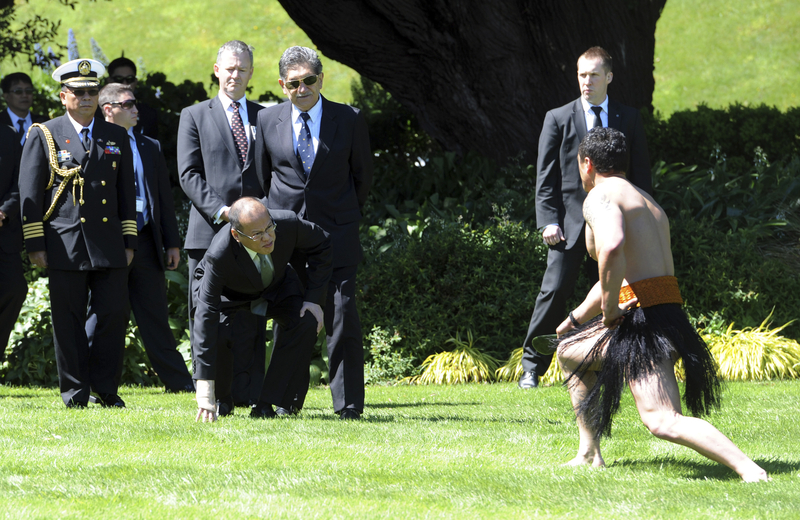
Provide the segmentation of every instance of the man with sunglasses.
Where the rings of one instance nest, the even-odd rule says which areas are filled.
[[[114,83],[129,85],[136,95],[138,85],[137,72],[137,68],[134,62],[128,58],[122,56],[111,61],[107,68],[108,76],[105,82],[107,86]],[[154,139],[158,139],[158,116],[156,110],[139,99],[137,99],[138,121],[134,129],[135,132],[145,135]],[[102,113],[100,117],[105,117]]]
[[[30,109],[33,103],[34,88],[30,77],[26,73],[17,72],[6,75],[0,82],[0,87],[3,91],[3,96],[7,106],[6,110],[0,111],[0,124],[9,126],[18,134],[20,145],[24,145],[27,131],[33,123],[43,123],[49,119],[44,116],[31,113]]]
[[[244,196],[263,197],[264,193],[256,176],[253,160],[256,116],[263,107],[246,99],[245,93],[253,72],[253,57],[251,48],[244,42],[234,40],[221,45],[213,69],[219,83],[219,94],[211,99],[186,108],[181,113],[177,139],[178,170],[181,187],[192,202],[184,247],[187,251],[189,272],[193,272],[217,232],[227,223],[230,204]],[[233,403],[222,403],[221,415],[231,411],[233,404],[248,405],[257,400],[264,373],[265,357],[265,346],[254,333],[266,326],[261,317],[241,313],[236,319],[241,320],[234,343],[234,364]],[[192,309],[192,281],[190,279],[189,304]]]
[[[357,109],[327,100],[320,93],[323,83],[322,64],[316,52],[308,48],[295,46],[285,50],[279,62],[279,84],[290,102],[264,109],[258,116],[256,151],[256,168],[270,207],[294,211],[301,217],[317,224],[330,234],[333,251],[333,271],[327,293],[325,312],[330,381],[334,411],[344,420],[360,418],[364,407],[364,358],[361,327],[356,307],[355,290],[357,267],[363,255],[359,239],[359,222],[372,180],[372,154],[365,118]],[[302,278],[306,259],[299,253],[291,261]]]
[[[123,302],[127,315],[133,310],[145,350],[153,368],[163,383],[167,392],[194,392],[192,378],[180,353],[170,327],[165,274],[165,269],[176,270],[180,260],[180,238],[166,163],[158,141],[134,132],[139,113],[132,86],[121,83],[111,83],[100,89],[99,100],[106,121],[121,126],[126,130],[133,157],[135,175],[138,243],[136,254],[128,269],[127,283],[129,298]],[[88,310],[87,333],[91,344],[97,324],[97,310],[92,301]]]
[[[98,101],[99,76],[105,71],[103,65],[95,60],[79,59],[65,63],[53,72],[52,78],[61,84],[60,99],[67,113],[31,130],[23,150],[20,169],[20,192],[23,234],[30,261],[35,267],[48,268],[53,334],[62,400],[69,407],[83,408],[91,401],[106,407],[126,407],[117,393],[121,371],[128,314],[120,302],[127,299],[127,270],[137,246],[136,201],[132,154],[125,129],[95,117]],[[97,326],[90,346],[85,327],[89,297],[97,315]]]
[[[252,314],[264,317],[258,332],[259,341],[264,342],[266,319],[272,319],[275,325],[272,355],[256,405],[251,409],[250,416],[259,420],[278,416],[273,405],[285,410],[293,407],[299,412],[308,389],[310,357],[317,335],[322,328],[324,295],[331,272],[332,252],[328,235],[320,227],[299,218],[294,212],[268,209],[260,199],[246,197],[233,202],[228,211],[229,221],[214,238],[202,260],[191,274],[194,281],[194,326],[192,334],[193,371],[197,386],[197,420],[214,421],[220,413],[219,404],[230,400],[231,384],[231,369],[234,353],[231,347],[238,327],[237,315]],[[288,260],[296,253],[301,253],[308,259],[306,290]]]

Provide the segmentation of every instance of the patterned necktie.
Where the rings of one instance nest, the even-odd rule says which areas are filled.
[[[19,128],[18,132],[20,139],[20,143],[24,145],[25,137],[24,125],[25,121],[23,119],[19,119],[18,122]]]
[[[89,128],[84,127],[81,131],[81,141],[85,151],[89,152],[89,151],[91,147],[91,141],[89,138]]]
[[[237,101],[233,101],[231,105],[233,112],[231,124],[233,137],[239,158],[240,166],[244,167],[248,149],[248,141],[241,116],[239,112],[240,105]]]
[[[303,120],[303,126],[298,137],[297,155],[303,166],[304,171],[308,176],[313,165],[315,155],[312,136],[308,124],[310,117],[307,112],[301,112],[300,116]]]
[[[602,107],[600,106],[592,106],[591,109],[594,112],[595,116],[595,120],[592,128],[604,127],[603,126],[601,116],[602,111]]]

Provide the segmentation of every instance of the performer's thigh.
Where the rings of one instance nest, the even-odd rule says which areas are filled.
[[[670,359],[662,361],[655,369],[655,371],[644,378],[628,383],[640,415],[647,424],[647,415],[658,413],[681,413],[681,407],[680,392],[674,372],[674,362]]]

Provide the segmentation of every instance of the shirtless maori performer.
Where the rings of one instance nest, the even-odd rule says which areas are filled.
[[[680,394],[673,367],[678,358],[683,358],[686,375],[684,400],[692,415],[700,416],[719,405],[719,383],[716,377],[716,366],[705,344],[685,316],[673,264],[668,220],[663,210],[650,196],[627,181],[628,152],[624,134],[611,128],[597,128],[588,133],[580,145],[578,156],[583,187],[588,193],[583,210],[587,225],[586,238],[588,251],[598,262],[600,279],[584,300],[559,327],[558,359],[565,374],[579,429],[580,441],[577,456],[567,464],[604,466],[600,448],[600,436],[610,434],[612,416],[618,410],[621,393],[626,383],[630,388],[642,421],[656,437],[692,448],[701,454],[734,470],[747,482],[768,480],[766,472],[749,458],[728,438],[704,419],[682,416]]]

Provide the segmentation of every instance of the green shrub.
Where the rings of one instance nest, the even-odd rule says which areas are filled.
[[[645,114],[645,125],[651,161],[656,162],[695,164],[703,167],[713,165],[719,156],[727,157],[729,170],[736,175],[750,168],[756,149],[761,148],[768,158],[775,160],[800,152],[800,108],[795,107],[782,112],[776,108],[763,105],[752,107],[735,104],[723,109],[713,109],[701,104],[696,110],[685,110],[673,113],[667,120],[661,119],[656,115]]]
[[[29,284],[28,294],[6,348],[6,360],[0,368],[0,376],[6,384],[18,385],[58,386],[58,376],[54,350],[50,309],[48,278],[41,277]],[[132,318],[125,335],[125,347],[121,384],[144,385],[156,385],[160,384],[146,356],[135,321]]]
[[[395,345],[403,341],[397,331],[391,333],[375,325],[366,339],[365,345],[369,351],[371,360],[365,364],[365,384],[371,384],[393,382],[410,375],[414,368],[413,362],[411,358],[403,356],[402,352]]]
[[[537,231],[522,223],[503,221],[487,227],[473,228],[457,221],[431,217],[415,226],[390,221],[385,227],[373,229],[371,235],[363,238],[367,260],[359,275],[359,306],[364,330],[371,330],[376,326],[384,330],[396,331],[403,338],[400,350],[404,356],[413,356],[418,362],[433,353],[443,350],[446,341],[461,330],[470,329],[478,336],[488,338],[482,344],[486,352],[504,360],[523,341],[545,266],[546,249]],[[583,297],[585,289],[575,291]]]

